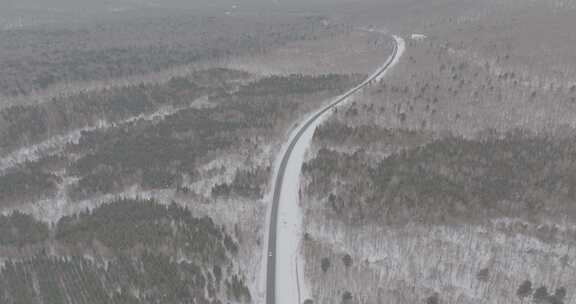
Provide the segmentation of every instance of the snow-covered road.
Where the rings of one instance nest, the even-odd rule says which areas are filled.
[[[304,277],[304,260],[300,255],[300,243],[302,235],[302,216],[299,204],[299,187],[300,175],[305,153],[311,142],[315,130],[330,113],[333,108],[341,104],[373,81],[379,81],[391,67],[397,63],[405,49],[405,41],[400,37],[394,35],[395,43],[392,55],[373,74],[360,84],[329,103],[324,107],[310,115],[306,120],[291,131],[288,142],[283,147],[275,166],[275,173],[273,177],[273,188],[272,201],[267,218],[269,224],[267,233],[268,237],[263,260],[263,279],[260,287],[266,294],[266,304],[300,304],[310,296]]]

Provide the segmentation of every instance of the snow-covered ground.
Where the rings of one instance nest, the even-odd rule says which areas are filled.
[[[311,295],[304,276],[304,259],[301,245],[303,226],[303,215],[300,206],[300,174],[305,155],[310,145],[315,130],[333,111],[326,111],[309,126],[297,142],[289,158],[283,181],[278,211],[276,257],[276,303],[281,304],[288,304],[301,303]],[[391,67],[395,66],[405,49],[404,39],[394,35],[398,48],[395,56],[391,56],[366,80],[343,95],[331,101],[319,110],[313,113],[302,122],[306,122],[329,106],[340,100],[340,105],[350,100],[353,94],[374,80],[379,81]],[[265,297],[266,287],[266,273],[268,253],[267,254],[268,244],[264,244],[260,288],[258,293],[262,302]],[[290,133],[289,139],[284,146],[275,164],[275,172],[271,181],[275,181],[280,167],[280,163],[289,145],[297,135],[300,130],[300,125],[296,125]],[[273,188],[267,200],[272,201]],[[271,207],[266,218],[269,224]],[[266,230],[265,235],[270,233]]]
[[[64,134],[51,137],[39,143],[18,149],[0,158],[0,172],[4,171],[26,162],[35,161],[45,156],[55,155],[61,152],[67,144],[78,143],[81,137],[83,132],[109,128],[138,121],[148,121],[161,120],[170,115],[187,108],[200,108],[210,106],[209,102],[207,101],[205,96],[194,101],[187,107],[176,107],[168,106],[159,108],[156,112],[137,115],[117,122],[111,122],[104,120],[99,121],[97,124],[77,129]]]

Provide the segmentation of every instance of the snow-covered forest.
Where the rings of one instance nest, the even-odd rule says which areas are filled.
[[[576,226],[573,166],[576,81],[574,53],[568,50],[574,47],[574,33],[557,34],[557,29],[574,23],[574,12],[567,3],[551,5],[542,2],[501,1],[493,7],[471,8],[449,17],[430,19],[409,20],[400,26],[411,33],[403,59],[384,79],[338,110],[316,131],[313,145],[303,169],[302,186],[306,223],[303,252],[307,257],[307,278],[314,292],[311,299],[316,303],[573,303],[576,298],[573,288],[576,276],[574,241]],[[427,28],[414,26],[415,22],[430,23]]]
[[[0,298],[3,303],[238,303],[259,302],[262,295],[257,286],[264,233],[264,222],[273,160],[289,129],[307,113],[361,81],[370,70],[369,62],[345,68],[335,62],[361,54],[371,58],[389,46],[381,36],[360,31],[347,24],[329,21],[325,17],[280,15],[267,17],[209,15],[169,11],[75,23],[55,22],[41,27],[29,25],[0,32],[2,56],[0,123],[0,250]],[[337,41],[348,40],[352,46],[337,50],[333,59],[314,62]],[[301,68],[281,69],[280,54],[291,49],[308,56],[281,56]]]

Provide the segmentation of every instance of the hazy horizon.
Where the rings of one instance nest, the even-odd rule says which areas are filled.
[[[576,105],[576,0],[0,0],[0,303],[5,304],[379,304],[576,304]]]

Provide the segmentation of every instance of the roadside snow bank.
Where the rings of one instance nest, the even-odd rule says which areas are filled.
[[[349,101],[355,93],[373,81],[380,81],[386,74],[399,60],[405,50],[405,42],[401,37],[393,36],[396,41],[397,47],[396,55],[392,54],[369,78],[343,95],[336,98],[320,109],[314,112],[291,130],[289,139],[283,146],[274,166],[275,170],[273,175],[272,184],[276,181],[281,162],[290,144],[294,140],[304,124],[317,115],[323,113],[309,125],[296,143],[290,155],[282,183],[278,211],[276,254],[276,304],[288,304],[301,303],[312,296],[304,276],[305,262],[302,250],[301,243],[303,232],[303,214],[300,205],[300,175],[305,155],[311,143],[315,130],[333,111],[325,109],[338,106]],[[258,292],[261,302],[265,302],[268,249],[268,243],[263,245],[261,279]],[[267,214],[266,223],[270,223],[272,206],[269,206]],[[274,189],[271,190],[265,201],[272,202]],[[266,229],[265,235],[269,235],[269,225],[265,225]]]

